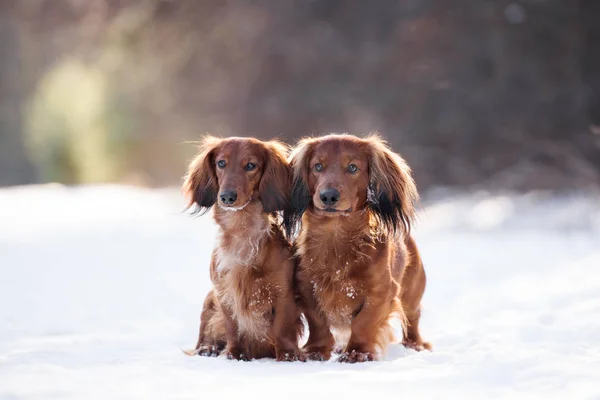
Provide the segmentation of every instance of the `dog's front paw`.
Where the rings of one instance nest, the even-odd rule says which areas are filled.
[[[276,361],[287,361],[289,362],[294,361],[298,361],[305,362],[307,358],[305,354],[301,350],[297,349],[276,349]]]
[[[243,350],[237,347],[233,348],[227,348],[224,352],[224,353],[229,360],[247,361],[249,361],[248,355],[244,354]]]
[[[217,346],[211,345],[202,345],[196,350],[198,355],[200,356],[209,357],[217,357],[220,355],[221,351]]]
[[[404,339],[401,343],[407,348],[409,348],[419,352],[425,350],[427,350],[432,351],[432,347],[430,343],[426,342],[417,342]]]
[[[362,352],[353,350],[349,352],[345,352],[341,354],[337,361],[345,363],[358,363],[362,362],[373,361],[374,359],[371,352]]]
[[[309,360],[318,361],[326,361],[330,359],[331,355],[331,349],[324,347],[309,346],[304,348],[304,352]]]

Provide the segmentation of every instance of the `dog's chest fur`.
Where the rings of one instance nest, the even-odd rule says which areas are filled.
[[[233,317],[238,324],[240,334],[245,334],[257,339],[265,338],[272,321],[273,313],[273,306],[280,294],[281,288],[262,277],[252,267],[244,266],[237,266],[221,273],[217,285],[220,301],[232,310]]]
[[[234,319],[238,325],[240,334],[244,334],[257,339],[265,339],[272,320],[272,308],[280,294],[281,288],[265,278],[265,274],[262,269],[266,255],[265,249],[269,239],[270,226],[260,226],[251,233],[241,231],[239,234],[228,235],[223,233],[219,236],[215,253],[215,273],[214,282],[220,301],[232,311]]]
[[[328,240],[316,238],[306,240],[301,263],[300,278],[312,285],[312,293],[317,303],[319,310],[327,319],[330,325],[335,328],[343,328],[349,326],[353,317],[364,301],[368,288],[369,282],[365,281],[365,270],[368,266],[373,246],[369,240],[361,239],[351,241],[337,240],[334,236]]]

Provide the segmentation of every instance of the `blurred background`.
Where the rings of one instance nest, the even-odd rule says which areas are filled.
[[[380,0],[369,2],[330,0],[247,0],[225,1],[170,0],[1,0],[0,5],[0,186],[47,182],[78,183],[113,182],[150,186],[178,185],[196,146],[189,143],[206,133],[282,139],[290,144],[303,135],[339,132],[362,134],[378,129],[409,162],[421,189],[443,186],[467,188],[478,187],[524,191],[534,189],[576,189],[600,186],[600,0],[459,0]]]

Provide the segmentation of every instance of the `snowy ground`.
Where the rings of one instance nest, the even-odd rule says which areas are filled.
[[[42,186],[0,190],[0,399],[202,399],[216,394],[223,398],[331,399],[346,396],[362,399],[387,394],[392,398],[463,399],[518,398],[571,399],[600,398],[600,199],[594,195],[553,198],[539,195],[498,197],[478,193],[426,202],[416,233],[429,277],[421,329],[425,338],[434,344],[434,352],[415,353],[395,344],[382,362],[354,365],[316,362],[281,364],[269,360],[247,363],[182,355],[180,349],[194,346],[202,300],[209,287],[208,264],[215,228],[210,217],[191,217],[181,212],[182,202],[177,190],[150,191],[116,186],[73,188]]]

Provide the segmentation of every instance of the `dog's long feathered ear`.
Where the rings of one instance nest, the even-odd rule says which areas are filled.
[[[314,143],[314,139],[307,138],[300,141],[294,149],[289,158],[292,171],[292,180],[291,199],[284,211],[283,218],[287,236],[291,238],[299,227],[303,215],[310,203],[311,197],[308,185],[308,172],[309,168],[308,164]]]
[[[379,220],[380,226],[390,233],[395,233],[399,230],[406,234],[410,233],[411,225],[416,217],[415,205],[419,198],[416,186],[412,176],[411,171],[405,160],[391,150],[379,136],[373,135],[366,139],[371,148],[370,163],[370,180],[367,199],[368,206]]]
[[[288,151],[287,147],[283,144],[277,141],[270,141],[265,143],[265,164],[263,173],[258,189],[262,204],[265,212],[270,213],[283,210],[289,204],[291,184],[291,168],[286,159]]]
[[[202,214],[206,212],[215,204],[218,193],[218,184],[215,172],[214,158],[216,151],[222,140],[211,136],[204,136],[200,142],[198,154],[189,166],[187,175],[185,176],[182,191],[186,199],[186,209],[196,205],[196,211]]]

